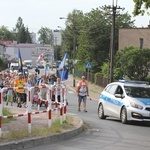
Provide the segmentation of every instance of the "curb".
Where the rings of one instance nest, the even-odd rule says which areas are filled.
[[[8,143],[0,144],[0,149],[5,150],[20,150],[30,148],[44,144],[47,144],[59,141],[68,139],[73,137],[79,134],[83,131],[83,122],[80,118],[76,117],[77,118],[79,119],[79,123],[76,128],[68,131],[64,131],[64,132],[48,136],[40,137],[25,139],[26,140],[13,141]]]

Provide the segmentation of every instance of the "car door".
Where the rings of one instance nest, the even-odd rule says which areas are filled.
[[[113,84],[115,85],[111,85],[105,92],[105,100],[104,109],[105,115],[111,116],[115,116],[115,109],[114,111],[115,107],[115,102],[114,98],[115,100],[114,95],[115,93],[118,86],[119,85]]]
[[[114,87],[114,91],[115,90],[113,94],[112,92],[111,100],[112,106],[111,104],[112,109],[110,110],[113,112],[110,112],[114,115],[112,116],[119,118],[120,116],[120,110],[123,103],[123,98],[122,98],[124,94],[121,86],[118,85]]]

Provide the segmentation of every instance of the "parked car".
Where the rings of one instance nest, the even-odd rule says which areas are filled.
[[[122,123],[126,124],[127,123],[130,121],[150,121],[150,85],[148,85],[148,83],[140,81],[139,82],[135,81],[129,81],[121,80],[118,82],[114,82],[107,85],[104,89],[100,95],[98,103],[98,115],[100,119],[104,119],[107,117],[115,117],[120,119]]]
[[[27,66],[23,66],[23,72],[26,74],[28,74],[28,67]]]
[[[33,65],[32,67],[32,60],[25,60],[23,61],[24,65],[25,65],[29,68],[27,69],[32,69]]]
[[[45,67],[43,65],[39,63],[39,64],[36,65],[36,69],[37,68],[41,69]]]
[[[53,63],[53,68],[57,68],[58,66],[56,62]]]

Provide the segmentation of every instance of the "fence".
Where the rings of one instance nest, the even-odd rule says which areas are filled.
[[[88,81],[90,81],[90,82],[102,87],[105,87],[108,83],[108,78],[106,78],[100,75],[96,75],[95,77],[95,74],[91,73],[88,74],[88,72],[81,71],[79,70],[75,70],[75,76],[81,78],[81,77],[83,74],[86,78],[86,80],[88,76]]]
[[[63,85],[62,84],[60,89],[59,87],[60,93],[60,101],[59,103],[57,98],[54,100],[56,100],[55,103],[57,104],[57,108],[56,109],[52,109],[52,87],[47,85],[41,85],[43,86],[33,87],[24,87],[25,93],[26,91],[27,103],[27,108],[26,113],[22,114],[18,114],[7,116],[3,116],[3,100],[2,95],[4,91],[10,89],[14,90],[18,88],[6,87],[5,87],[0,90],[0,138],[2,135],[2,119],[5,118],[11,118],[18,117],[27,116],[28,126],[28,132],[31,133],[31,115],[36,114],[42,113],[46,113],[47,111],[48,119],[48,127],[51,127],[51,122],[52,116],[51,112],[55,110],[60,110],[60,123],[61,125],[64,117],[64,120],[66,120],[66,113],[67,109],[66,102],[66,87]],[[38,110],[37,111],[33,111],[32,109],[31,98],[34,96],[32,95],[35,88],[39,88],[41,91],[44,88],[46,88],[47,91],[46,98],[47,99],[43,99],[47,102],[47,109],[45,110],[40,111],[38,106]],[[57,92],[57,90],[58,90],[56,86],[56,91],[55,95],[59,94]],[[43,101],[40,96],[39,102],[40,101]]]

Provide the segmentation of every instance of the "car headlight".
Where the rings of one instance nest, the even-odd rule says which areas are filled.
[[[140,105],[133,102],[130,102],[130,105],[135,108],[142,110],[143,108],[144,107]]]

